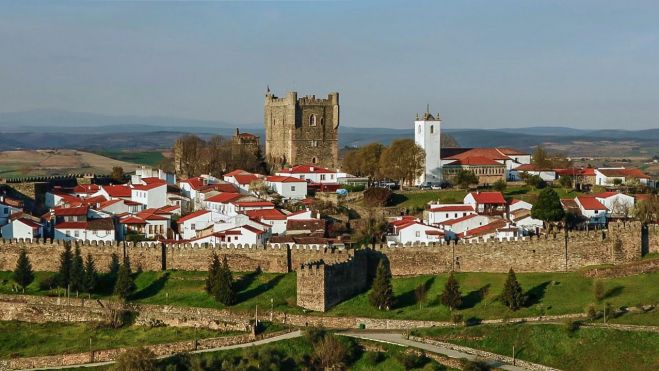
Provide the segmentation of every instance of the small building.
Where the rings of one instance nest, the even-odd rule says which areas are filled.
[[[650,181],[650,177],[639,169],[627,169],[623,167],[617,168],[601,168],[595,169],[596,185],[606,186],[617,185],[615,183],[624,184],[631,180],[637,180],[640,184],[649,185]]]
[[[593,196],[586,196],[582,195],[575,198],[575,201],[579,208],[580,212],[583,217],[587,219],[588,224],[593,224],[602,225],[606,224],[607,216],[608,209],[599,201]]]
[[[13,220],[0,228],[0,233],[3,239],[35,239],[43,237],[43,225],[40,224],[26,217],[20,217]]]
[[[284,199],[289,200],[303,200],[307,195],[307,182],[296,177],[288,176],[267,176],[265,180],[266,186],[273,191],[278,194]]]
[[[424,218],[427,224],[434,225],[440,224],[446,221],[477,214],[472,206],[463,204],[431,204],[429,208],[426,212],[426,217]]]
[[[182,217],[177,220],[179,235],[184,239],[192,239],[197,237],[197,233],[207,229],[213,225],[211,211],[205,210],[198,210]]]
[[[463,199],[464,204],[472,206],[475,211],[479,214],[494,215],[502,215],[506,213],[506,202],[501,192],[482,192],[478,191],[476,192],[471,192],[465,196],[464,201]]]
[[[493,184],[500,180],[506,180],[506,165],[499,161],[482,156],[473,156],[456,159],[443,165],[443,176],[445,181],[453,182],[457,174],[462,171],[469,171],[475,174],[478,179],[478,184],[486,186]]]
[[[605,192],[595,195],[595,198],[608,209],[609,215],[610,217],[623,218],[631,216],[635,203],[634,197],[618,192]]]
[[[86,221],[76,221],[60,223],[54,226],[55,231],[54,236],[54,240],[73,241],[81,241],[112,242],[116,240],[115,235],[115,228],[112,219],[108,218],[104,219],[97,219]]]
[[[392,233],[386,236],[388,246],[389,245],[415,243],[441,243],[444,239],[445,233],[440,228],[425,224],[416,219],[409,217],[403,217],[390,223],[392,228]]]

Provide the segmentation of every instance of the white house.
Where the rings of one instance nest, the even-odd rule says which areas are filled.
[[[284,199],[301,200],[305,198],[307,194],[307,182],[296,177],[288,176],[267,176],[265,180],[266,186],[284,198]]]
[[[131,184],[139,184],[141,179],[146,178],[155,178],[160,179],[171,185],[176,185],[176,174],[167,172],[161,169],[156,169],[149,167],[145,166],[141,166],[135,170],[135,174],[131,175]]]
[[[115,241],[115,230],[113,220],[108,218],[109,219],[97,219],[86,221],[68,222],[58,223],[55,227],[54,240],[74,241],[85,241],[110,242]]]
[[[167,205],[167,184],[166,182],[156,178],[145,178],[141,180],[149,182],[146,184],[140,184],[132,185],[131,192],[131,200],[142,204],[146,209],[151,208],[159,208]]]
[[[414,243],[439,243],[443,241],[445,233],[440,228],[424,224],[414,218],[404,217],[391,223],[393,229],[393,233],[387,236],[387,245]]]
[[[129,208],[123,199],[113,199],[115,200],[110,200],[103,202],[98,206],[98,210],[112,215],[124,214],[129,212]]]
[[[515,224],[519,229],[523,235],[527,235],[532,232],[535,234],[539,234],[539,232],[544,226],[543,221],[538,219],[533,218],[529,215],[528,215],[515,220]]]
[[[261,209],[257,210],[249,210],[244,212],[250,219],[255,220],[261,223],[271,225],[271,234],[282,234],[286,232],[287,220],[287,216],[280,211],[276,209]]]
[[[230,202],[240,199],[242,196],[238,193],[233,193],[223,192],[208,198],[205,201],[205,209],[212,210],[220,214],[226,215],[230,216],[229,211],[233,211],[234,209]]]
[[[487,216],[475,214],[471,214],[466,216],[455,219],[448,220],[443,222],[438,225],[443,230],[447,232],[451,232],[456,235],[465,232],[465,231],[477,228],[481,226],[489,224],[491,220],[491,218]]]
[[[425,218],[427,224],[434,225],[440,224],[446,221],[463,217],[470,215],[476,214],[473,206],[461,204],[432,204],[426,213],[427,217]]]
[[[477,213],[481,214],[505,214],[506,202],[501,192],[478,192],[471,192],[465,196],[463,203],[472,206]]]
[[[328,183],[333,184],[338,183],[339,179],[353,176],[344,172],[336,171],[312,165],[300,165],[296,166],[285,168],[276,173],[277,176],[292,176],[312,183],[321,184],[326,184]]]
[[[647,185],[650,183],[650,177],[639,169],[627,169],[623,167],[616,168],[601,168],[595,169],[595,181],[596,185],[615,185],[617,180],[621,185],[633,179],[638,180],[640,184]]]
[[[8,223],[9,223],[10,215],[18,213],[23,211],[20,207],[6,203],[5,204],[5,199],[0,199],[0,226],[2,226]]]
[[[509,212],[511,213],[518,210],[531,210],[533,206],[531,203],[522,200],[516,199],[512,199],[509,204]]]
[[[422,174],[415,180],[415,185],[440,185],[442,181],[441,150],[441,141],[440,137],[441,125],[441,119],[430,114],[427,110],[420,119],[418,115],[414,123],[415,131],[415,143],[423,149],[425,153],[424,170]]]
[[[223,176],[224,181],[228,182],[237,186],[242,193],[248,193],[250,190],[250,184],[262,180],[260,176],[243,170],[238,169],[228,173]]]
[[[180,236],[184,239],[192,239],[197,237],[197,232],[207,229],[213,225],[211,211],[207,210],[198,210],[182,217],[177,220]]]
[[[608,210],[606,206],[605,206],[593,196],[577,196],[575,199],[576,204],[578,205],[582,215],[589,220],[589,224],[605,224]]]
[[[99,195],[104,197],[108,200],[113,199],[119,199],[130,200],[132,195],[131,188],[126,185],[107,185],[105,186],[101,186],[98,192],[97,192],[90,196],[99,196]]]
[[[608,209],[609,215],[617,217],[625,217],[630,216],[632,211],[634,207],[635,201],[634,197],[622,193],[616,192],[606,192],[595,195],[595,198]]]
[[[552,182],[558,178],[556,171],[552,169],[543,169],[536,166],[532,164],[523,164],[510,171],[512,175],[513,173],[515,178],[514,180],[518,180],[522,178],[520,175],[524,173],[530,176],[539,176],[543,181],[548,182]]]
[[[20,217],[13,220],[0,228],[0,232],[3,239],[34,239],[43,237],[43,226],[27,218]]]
[[[213,233],[209,235],[192,239],[188,242],[202,244],[206,243],[211,244],[222,244],[222,243],[238,245],[255,245],[262,246],[266,244],[266,240],[267,232],[251,226],[249,225],[243,225]]]

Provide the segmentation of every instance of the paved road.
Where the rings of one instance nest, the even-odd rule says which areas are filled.
[[[219,347],[199,350],[187,352],[193,354],[194,354],[211,352],[256,346],[295,338],[302,336],[302,331],[298,330],[292,332],[264,339],[251,342],[238,344]],[[103,362],[91,363],[68,366],[66,367],[95,367],[112,364],[115,362],[113,361],[109,361],[107,362]],[[52,370],[61,369],[64,367],[58,367],[38,368],[30,370]],[[160,359],[167,358],[171,356],[171,354],[158,357]]]
[[[410,340],[406,339],[401,333],[392,333],[360,331],[344,331],[336,334],[357,338],[387,343],[402,346],[412,347],[435,353],[442,354],[452,358],[460,359],[464,358],[470,360],[482,360],[492,367],[514,371],[521,371],[526,369],[521,367],[503,363],[499,361],[483,359],[470,354],[439,346]]]

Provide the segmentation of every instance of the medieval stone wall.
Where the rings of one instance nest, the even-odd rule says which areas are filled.
[[[307,309],[324,312],[335,305],[365,290],[368,286],[366,251],[357,251],[345,261],[329,264],[323,261],[302,265],[297,271],[297,305]]]
[[[615,264],[632,261],[641,257],[642,246],[641,225],[636,222],[624,223],[610,223],[608,230],[581,232],[569,232],[567,240],[567,262],[565,234],[560,233],[546,237],[523,238],[507,241],[490,240],[450,244],[414,245],[391,247],[380,245],[369,251],[369,262],[373,263],[380,257],[385,257],[389,260],[393,275],[433,274],[452,270],[459,271],[505,272],[511,268],[521,272],[572,271],[588,265],[605,264]],[[203,246],[187,244],[171,244],[166,246],[164,260],[162,245],[155,243],[116,243],[79,243],[83,257],[91,253],[99,270],[107,271],[113,253],[122,258],[124,251],[130,256],[133,267],[141,266],[144,271],[155,271],[163,269],[163,259],[167,269],[203,271],[207,269],[210,255],[214,251],[220,255],[226,255],[232,270],[247,272],[259,268],[266,272],[283,273],[298,269],[302,264],[321,260],[327,264],[332,264],[345,261],[351,256],[351,251],[328,248],[320,245],[295,245],[289,248],[282,244],[270,244],[264,247],[232,245]],[[26,249],[35,271],[56,271],[59,264],[59,256],[65,245],[60,241],[10,241],[0,240],[0,271],[14,270],[21,247]],[[659,229],[655,226],[650,226],[648,233],[649,252],[659,252]]]

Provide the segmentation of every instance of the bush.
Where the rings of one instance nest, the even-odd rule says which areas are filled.
[[[369,352],[364,355],[365,362],[369,365],[374,366],[378,364],[384,360],[385,358],[384,353],[380,352]]]
[[[488,371],[491,369],[489,365],[483,361],[479,361],[479,360],[474,361],[463,359],[463,371]]]
[[[119,371],[156,371],[156,366],[155,355],[151,350],[141,347],[130,349],[122,353],[117,357],[116,362],[112,369]]]
[[[429,359],[424,355],[426,354],[419,355],[415,353],[411,352],[401,352],[396,355],[396,359],[401,363],[406,370],[423,367],[423,365],[429,362]]]
[[[598,301],[600,301],[604,299],[606,294],[603,282],[600,280],[596,280],[593,284],[593,289],[595,297]]]
[[[589,304],[586,309],[586,313],[587,317],[591,320],[594,320],[599,318],[599,314],[597,312],[596,308],[594,304]]]
[[[48,275],[40,280],[39,283],[39,290],[46,291],[57,287],[57,276],[55,275]]]
[[[327,333],[325,329],[321,327],[311,327],[307,328],[304,334],[305,339],[309,342],[314,345],[319,342],[325,337],[326,333]]]
[[[364,193],[364,202],[366,206],[371,207],[382,207],[388,205],[392,197],[392,191],[387,188],[382,188],[374,187],[367,189]]]
[[[463,321],[463,315],[458,313],[454,313],[451,318],[452,322],[456,324],[464,322]]]
[[[332,335],[327,335],[314,345],[314,363],[322,369],[342,368],[349,358],[349,351],[345,344]]]
[[[568,336],[573,336],[575,332],[579,329],[580,325],[580,321],[570,320],[566,320],[564,324],[564,328]]]

